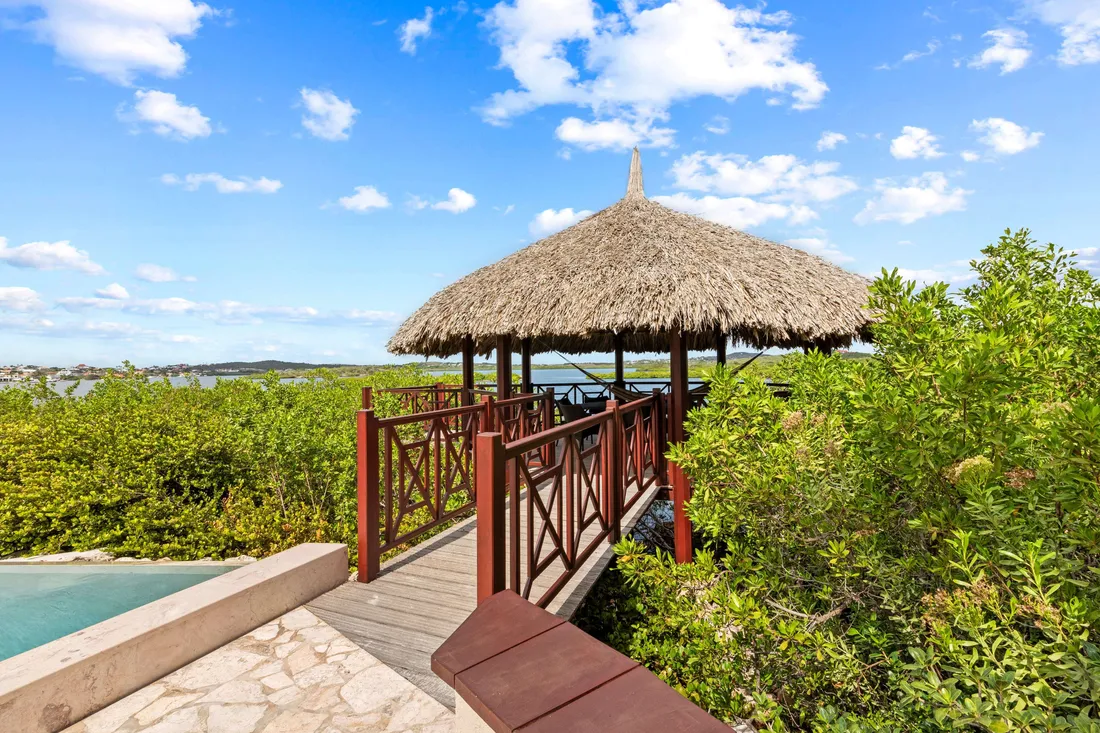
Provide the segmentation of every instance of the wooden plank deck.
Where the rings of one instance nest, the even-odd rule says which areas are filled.
[[[430,656],[476,607],[476,515],[383,564],[379,578],[368,584],[349,582],[306,605],[312,612],[387,665],[450,708],[455,708],[454,691],[430,671]],[[613,557],[611,546],[605,539],[549,604],[548,611],[570,619]],[[659,490],[655,485],[642,494],[622,519],[622,535],[627,536],[649,507]],[[561,566],[557,563],[536,580],[530,597],[535,600],[558,578]],[[596,523],[582,537],[582,548],[599,532]],[[526,537],[526,521],[521,521],[521,539]]]

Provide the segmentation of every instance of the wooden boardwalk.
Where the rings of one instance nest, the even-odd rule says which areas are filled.
[[[476,515],[383,564],[379,578],[368,584],[349,582],[306,605],[312,612],[387,665],[453,710],[455,704],[454,691],[430,671],[430,656],[475,609],[476,601]],[[614,555],[610,544],[605,540],[548,605],[548,610],[564,618],[571,618],[602,572],[608,567]],[[627,536],[649,507],[659,490],[655,485],[642,494],[622,519],[622,536]],[[530,597],[537,598],[559,577],[561,565],[555,564],[536,580]],[[599,531],[594,524],[582,539],[583,545]],[[526,537],[525,522],[521,524],[520,538]]]

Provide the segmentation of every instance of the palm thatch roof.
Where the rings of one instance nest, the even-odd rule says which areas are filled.
[[[532,339],[533,353],[555,350],[571,353],[610,352],[617,333],[626,352],[666,352],[673,330],[685,332],[689,350],[713,349],[718,333],[755,347],[844,346],[865,334],[869,322],[867,281],[811,254],[665,207],[644,196],[639,152],[634,150],[626,195],[622,200],[570,227],[526,247],[445,287],[405,321],[387,345],[392,353],[444,357],[460,352],[465,335],[473,336],[477,353],[491,353],[500,334]]]

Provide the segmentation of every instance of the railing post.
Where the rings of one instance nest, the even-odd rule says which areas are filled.
[[[666,450],[667,424],[665,413],[666,408],[665,397],[660,388],[653,388],[654,412],[652,422],[654,432],[652,443],[654,453],[653,458],[654,470],[658,478],[659,485],[664,486],[668,485],[667,469],[664,454]]]
[[[477,603],[480,604],[496,593],[505,589],[506,579],[505,556],[506,529],[505,472],[502,436],[498,433],[484,433],[477,436],[476,487],[477,526],[476,531],[477,555]]]
[[[611,534],[611,543],[617,543],[621,538],[621,521],[624,483],[623,470],[625,464],[623,432],[624,428],[621,414],[616,400],[607,400],[606,410],[612,414],[609,424],[609,440],[605,450],[604,479],[605,515]]]
[[[362,387],[361,402],[361,410],[373,410],[372,388],[369,386]]]
[[[444,394],[445,385],[441,382],[436,382],[434,386],[434,410],[439,410],[446,409],[446,398]]]
[[[553,388],[548,388],[544,390],[543,417],[543,431],[554,428],[555,403]],[[543,466],[551,466],[555,460],[555,454],[556,442],[551,442],[544,446],[543,451]]]
[[[379,425],[372,409],[357,412],[357,476],[358,522],[358,582],[368,583],[378,577],[380,569],[379,530],[380,497],[379,492]]]
[[[494,399],[492,395],[483,395],[481,401],[483,409],[481,417],[481,433],[494,432]]]

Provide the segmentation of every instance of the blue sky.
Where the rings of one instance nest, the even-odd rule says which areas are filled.
[[[622,197],[632,145],[642,149],[646,191],[666,204],[820,254],[858,273],[899,266],[916,279],[966,282],[967,261],[1006,227],[1030,227],[1037,237],[1098,260],[1095,221],[1100,153],[1100,0],[1026,0],[827,3],[793,0],[741,7],[712,0],[616,2],[525,0],[458,4],[182,0],[0,0],[0,362],[143,364],[270,358],[367,363],[389,361],[383,345],[401,320],[445,284]]]

